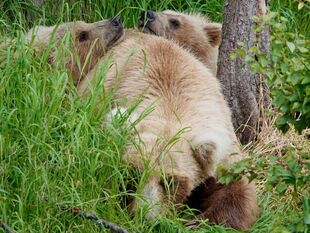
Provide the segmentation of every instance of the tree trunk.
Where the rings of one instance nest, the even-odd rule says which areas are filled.
[[[246,144],[255,139],[257,131],[259,128],[259,120],[262,107],[268,105],[270,101],[267,86],[263,75],[251,73],[250,67],[243,57],[238,56],[231,60],[231,53],[236,52],[238,48],[247,50],[255,45],[267,55],[269,48],[269,30],[266,28],[260,32],[255,32],[253,26],[258,22],[253,19],[253,16],[258,15],[265,14],[267,10],[265,0],[226,0],[223,25],[222,30],[222,42],[219,51],[218,70],[217,75],[223,86],[223,92],[232,112],[232,119],[236,132],[237,136],[242,144]]]

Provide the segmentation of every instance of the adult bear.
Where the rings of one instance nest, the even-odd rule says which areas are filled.
[[[148,216],[153,218],[160,214],[164,214],[170,199],[175,204],[184,203],[194,189],[210,177],[216,177],[216,170],[218,166],[228,167],[240,158],[239,145],[231,121],[230,111],[223,97],[219,82],[206,66],[190,53],[171,41],[161,37],[147,34],[142,34],[132,30],[127,30],[123,41],[111,49],[109,54],[110,68],[104,80],[104,89],[113,90],[115,102],[118,110],[112,110],[113,114],[123,113],[139,98],[140,102],[131,116],[130,122],[134,122],[147,109],[151,106],[153,110],[135,125],[137,144],[129,145],[123,157],[124,161],[132,166],[143,170],[147,166],[153,169],[142,191],[144,199],[135,199],[134,209],[143,206],[151,206]],[[243,221],[236,228],[246,229],[255,221],[257,213],[257,206],[254,185],[242,180],[234,185],[244,192],[225,206],[219,205],[220,199],[214,203],[213,209],[203,216],[216,223],[222,223],[233,227],[228,220],[236,221],[230,214],[238,210],[241,217],[238,221]],[[97,83],[97,79],[100,74],[100,61],[97,66],[79,85],[78,90],[81,95],[86,95],[91,87]],[[218,215],[219,207],[224,215]],[[238,205],[233,211],[229,207]],[[107,63],[102,61],[102,66]]]
[[[194,189],[209,177],[216,177],[216,167],[221,166],[228,167],[240,158],[239,153],[239,145],[234,132],[230,117],[230,112],[222,95],[219,82],[205,65],[190,53],[171,41],[156,36],[143,34],[132,30],[126,31],[123,37],[123,30],[111,20],[91,24],[91,34],[84,35],[85,27],[83,22],[69,23],[47,31],[45,27],[38,28],[35,32],[35,44],[43,44],[55,34],[58,41],[70,30],[74,36],[74,47],[78,51],[91,51],[89,46],[82,47],[81,43],[93,38],[97,41],[102,41],[100,47],[100,56],[94,55],[94,59],[103,57],[90,65],[91,72],[81,73],[77,77],[84,77],[77,84],[78,91],[81,96],[90,94],[90,90],[102,74],[100,68],[110,62],[109,70],[105,76],[103,88],[114,93],[114,105],[121,111],[111,111],[115,114],[125,111],[140,98],[140,102],[131,116],[130,121],[136,121],[135,125],[136,131],[135,138],[138,143],[129,145],[123,157],[125,162],[139,169],[152,168],[150,174],[142,192],[144,198],[134,200],[134,209],[144,206],[151,206],[150,210],[147,215],[152,218],[160,214],[164,214],[168,208],[169,199],[173,204],[183,204]],[[254,222],[257,213],[256,196],[253,186],[245,181],[238,186],[242,190],[248,190],[241,199],[233,200],[240,206],[240,213],[247,218],[248,227]],[[229,206],[217,206],[209,213],[216,215],[219,207],[224,213],[231,213]],[[227,214],[218,218],[213,222],[225,224],[231,216]],[[76,60],[68,56],[68,68],[74,70]],[[151,106],[152,110],[143,118],[138,117]],[[86,53],[80,52],[78,56]]]
[[[138,25],[141,30],[146,33],[160,36],[178,43],[181,47],[189,51],[208,67],[214,75],[216,75],[217,69],[218,51],[221,40],[222,26],[220,23],[211,22],[206,16],[198,13],[191,13],[189,14],[168,10],[161,12],[155,12],[150,10],[141,14],[141,19]]]

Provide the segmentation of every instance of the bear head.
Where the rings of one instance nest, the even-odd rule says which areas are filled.
[[[155,34],[153,35],[161,36],[174,41],[184,48],[188,50],[199,59],[216,75],[217,65],[218,50],[221,40],[222,27],[221,24],[212,22],[206,17],[200,14],[187,14],[169,10],[161,12],[155,12],[150,10],[142,13],[138,26],[144,33]]]
[[[119,16],[114,18],[93,23],[86,23],[81,21],[65,23],[58,26],[53,26],[49,27],[45,26],[37,26],[31,29],[26,35],[26,41],[38,50],[43,51],[48,48],[49,44],[52,40],[56,46],[52,48],[49,57],[49,62],[54,63],[57,57],[56,50],[57,52],[57,47],[66,34],[71,33],[73,42],[70,46],[69,51],[66,55],[66,68],[72,72],[72,77],[74,85],[78,84],[96,64],[99,59],[104,56],[109,49],[117,44],[123,38],[124,32],[123,26]]]

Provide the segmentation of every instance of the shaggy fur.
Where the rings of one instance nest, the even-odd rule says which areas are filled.
[[[209,178],[194,190],[187,201],[187,205],[191,208],[195,208],[201,212],[195,217],[198,219],[208,219],[211,223],[222,224],[232,228],[244,230],[249,229],[256,219],[258,214],[258,209],[256,203],[255,187],[253,183],[249,183],[245,178],[239,181],[235,181],[228,185],[224,185],[217,183],[215,178]],[[192,227],[197,226],[197,221],[193,221],[188,225]]]
[[[200,61],[174,43],[160,37],[138,33],[130,30],[126,32],[125,38],[121,38],[123,30],[110,32],[99,22],[90,25],[97,25],[94,30],[98,32],[99,27],[101,34],[95,34],[100,41],[104,41],[103,53],[95,54],[94,59],[104,56],[100,61],[92,63],[89,68],[94,67],[78,85],[78,91],[81,96],[88,94],[93,85],[97,83],[96,79],[101,76],[98,72],[108,56],[111,60],[110,69],[105,78],[105,89],[115,92],[115,104],[120,107],[119,110],[114,109],[108,119],[115,115],[125,113],[127,108],[139,98],[143,96],[142,101],[128,120],[129,124],[135,121],[151,105],[154,109],[136,125],[136,145],[129,145],[123,157],[124,161],[139,169],[152,168],[152,172],[143,190],[144,199],[136,199],[132,204],[133,209],[147,205],[152,207],[148,214],[151,218],[164,213],[167,208],[168,199],[176,204],[184,203],[194,189],[211,176],[216,176],[216,167],[219,165],[228,167],[239,159],[239,145],[235,136],[230,117],[230,112],[222,95],[218,81]],[[43,27],[37,30],[34,44],[38,46],[46,44],[56,29]],[[73,33],[80,39],[76,40],[76,50],[83,61],[88,47],[84,40],[96,37]],[[77,23],[61,25],[56,34],[57,39],[62,39],[65,30],[82,32],[86,31],[85,26],[82,30],[76,29]],[[251,200],[251,205],[256,207],[255,192],[251,189],[248,193],[242,190],[246,199]],[[208,203],[216,209],[219,202],[208,199],[205,203],[204,209],[210,209]],[[226,205],[230,208],[230,202],[220,207],[227,215],[232,211],[224,211]],[[222,222],[223,218],[214,217],[214,222]],[[79,79],[88,72],[73,76]],[[68,65],[74,66],[75,62],[69,59]],[[170,142],[168,141],[177,135],[177,140]],[[209,213],[202,216],[211,218]],[[102,37],[105,33],[111,37]],[[86,24],[78,22],[80,26]],[[110,48],[109,54],[105,52]],[[209,194],[204,190],[205,195]]]
[[[217,66],[218,47],[221,41],[221,24],[210,22],[208,18],[199,14],[187,14],[171,11],[157,12],[149,11],[142,16],[142,20],[139,23],[139,27],[146,33],[158,35],[174,41],[193,54],[203,62],[216,76]],[[227,186],[221,185],[216,183],[215,178],[208,178],[208,180],[200,185],[189,197],[190,206],[199,209],[202,213],[196,217],[202,219],[207,218],[214,223],[221,223],[227,226],[239,229],[247,229],[255,221],[257,210],[255,190],[253,184],[247,185],[244,180]],[[204,143],[195,147],[193,155],[196,159],[203,170],[215,170],[215,165],[213,159],[212,152],[215,145],[211,143]],[[202,154],[207,156],[200,156]]]
[[[153,172],[143,191],[145,200],[136,200],[136,206],[148,204],[153,207],[148,217],[153,217],[164,212],[167,198],[174,196],[174,203],[183,203],[190,194],[192,190],[208,177],[215,175],[217,165],[228,166],[239,158],[239,145],[235,136],[230,117],[230,112],[222,95],[219,83],[206,67],[192,55],[170,41],[160,37],[140,33],[133,31],[127,31],[124,41],[111,49],[110,57],[112,65],[105,79],[105,88],[113,91],[116,104],[125,109],[135,102],[139,97],[143,96],[142,101],[136,109],[133,118],[140,115],[148,106],[153,106],[153,111],[135,126],[138,133],[136,140],[139,147],[130,145],[123,157],[124,161],[135,167],[142,169],[147,165],[152,168]],[[82,82],[78,87],[80,95],[86,95],[90,87],[96,83],[96,77],[101,75],[96,74],[96,70],[100,70],[100,61],[97,66]],[[163,187],[162,177],[169,181],[174,176],[175,195],[167,195],[167,186]],[[179,138],[170,145],[168,141],[177,134]]]
[[[199,59],[216,75],[217,67],[218,50],[221,40],[221,24],[212,22],[206,17],[199,14],[188,14],[167,10],[168,11],[158,12],[148,11],[148,13],[143,16],[139,23],[139,28],[146,33],[158,35],[174,41],[192,53]]]
[[[108,50],[116,43],[120,40],[123,35],[123,28],[121,24],[115,23],[115,20],[104,20],[96,23],[87,23],[80,21],[67,23],[63,24],[58,27],[54,26],[49,27],[43,26],[37,26],[30,30],[26,35],[26,40],[39,50],[46,49],[51,39],[55,39],[56,46],[65,35],[66,33],[71,32],[72,34],[73,42],[70,48],[70,53],[66,55],[66,67],[72,74],[73,83],[77,86],[78,84],[96,64],[100,58],[104,56],[107,50]],[[54,63],[57,56],[63,56],[63,50],[59,55],[57,49],[53,49],[50,55],[49,60],[50,63]]]

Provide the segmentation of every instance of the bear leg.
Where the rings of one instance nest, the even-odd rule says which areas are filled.
[[[196,216],[196,219],[188,224],[189,227],[195,227],[199,224],[197,220],[206,219],[215,224],[222,224],[228,227],[244,230],[249,229],[256,219],[258,214],[258,208],[254,184],[248,182],[247,178],[242,178],[241,180],[233,182],[227,185],[224,185],[216,182],[215,178],[211,177],[193,191],[187,202],[189,207],[198,209],[201,213]]]

